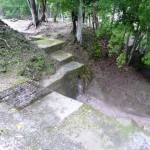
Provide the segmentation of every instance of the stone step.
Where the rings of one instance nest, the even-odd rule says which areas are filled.
[[[35,122],[38,127],[39,124],[40,128],[45,128],[57,125],[58,124],[71,114],[79,109],[79,108],[84,104],[80,102],[70,98],[64,96],[58,93],[54,92],[53,92],[42,99],[36,102],[20,111],[20,114],[23,114],[23,118],[27,119],[28,120],[32,120],[32,122]]]
[[[55,74],[49,78],[43,80],[40,84],[28,81],[18,85],[12,88],[10,88],[2,92],[0,92],[0,102],[3,102],[9,105],[10,106],[14,107],[19,110],[20,110],[31,104],[52,92],[53,91],[59,92],[61,94],[74,98],[76,98],[77,93],[77,89],[78,75],[80,75],[80,71],[82,73],[84,72],[81,71],[84,66],[84,65],[77,62],[72,61],[72,62],[66,64],[61,67],[57,70],[56,74]]]
[[[49,54],[58,50],[62,48],[65,43],[65,41],[55,39],[49,38],[41,38],[43,39],[35,40],[34,43],[37,44],[38,48],[45,51],[45,52]]]
[[[73,60],[73,55],[69,53],[67,53],[61,50],[60,50],[58,51],[57,51],[51,54],[51,57],[54,62],[54,63],[56,66],[56,68],[58,68],[63,65]]]
[[[66,97],[62,95],[55,92],[53,92],[44,98],[38,101],[20,111],[17,111],[17,110],[10,107],[3,103],[0,103],[0,150],[30,150],[28,149],[43,150],[49,149],[53,150],[64,149],[68,150],[68,145],[64,145],[64,143],[71,141],[67,138],[62,138],[64,137],[63,135],[56,132],[51,132],[51,131],[56,129],[62,122],[65,118],[70,116],[70,115],[76,111],[83,105],[82,103]],[[70,149],[75,149],[73,148],[69,148]],[[73,141],[71,145],[74,143]],[[58,146],[59,143],[59,148]]]
[[[42,34],[38,34],[40,35],[34,35],[29,37],[29,40],[34,40],[32,41],[38,40],[42,40],[44,38]]]
[[[83,75],[84,73],[83,71],[85,67],[86,66],[82,64],[74,61],[71,61],[71,62],[64,65],[59,68],[55,74],[48,78],[42,80],[40,83],[45,89],[45,93],[49,93],[52,90],[57,92],[66,96],[68,96],[72,98],[76,98],[78,87],[77,88],[78,79],[79,79],[78,77]]]

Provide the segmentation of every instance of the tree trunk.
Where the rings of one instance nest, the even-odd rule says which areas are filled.
[[[82,35],[83,21],[82,8],[82,0],[78,0],[80,1],[79,10],[78,20],[77,31],[76,35],[77,39],[78,42],[81,43],[82,43]]]
[[[73,30],[72,31],[74,35],[76,35],[77,25],[76,27],[76,22],[78,18],[77,13],[78,12],[72,11],[72,16]]]
[[[57,21],[57,15],[55,15],[54,18],[54,23],[58,22]]]
[[[35,0],[27,0],[29,5],[30,11],[31,11],[32,19],[34,26],[37,27],[39,25],[38,12],[37,6]]]
[[[97,30],[99,26],[98,18],[97,15],[97,11],[96,0],[94,0],[94,4],[93,15],[93,29],[96,29]]]
[[[114,4],[112,13],[111,18],[110,29],[112,33],[112,31],[113,25],[115,16],[116,6]]]
[[[91,27],[91,14],[89,12],[89,27]]]
[[[61,13],[61,20],[63,24],[65,22],[63,13]]]
[[[47,4],[47,0],[42,0],[42,14],[41,21],[47,22],[46,15],[46,10]]]
[[[130,33],[127,33],[127,37],[125,47],[125,54],[126,64],[128,60],[128,55],[129,45],[128,47],[130,38]]]
[[[56,4],[56,6],[54,10],[54,23],[57,22],[58,9],[59,5],[60,4]]]
[[[86,18],[85,9],[84,7],[83,12],[83,23],[85,23],[85,18],[86,20],[85,16]]]

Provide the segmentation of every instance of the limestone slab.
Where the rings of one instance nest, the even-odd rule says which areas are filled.
[[[62,121],[71,114],[79,109],[82,105],[82,103],[70,98],[64,96],[56,92],[52,92],[52,93],[48,95],[44,98],[36,102],[22,110],[21,113],[25,114],[26,117],[31,117],[29,118],[37,122],[40,126],[47,127],[52,126],[61,122]]]
[[[30,36],[30,39],[33,40],[40,40],[44,38],[42,34],[40,34],[38,35]]]
[[[42,100],[37,102],[23,110],[19,112],[3,103],[0,103],[0,149],[3,150],[43,150],[45,149],[58,150],[62,149],[69,150],[71,149],[80,150],[80,146],[79,143],[76,143],[67,138],[61,134],[58,134],[53,131],[51,133],[50,129],[54,129],[56,125],[71,113],[75,111],[75,110],[83,104],[77,102],[77,103],[73,100],[66,98],[63,96],[56,94],[58,93],[53,93],[49,95],[49,96]],[[58,110],[56,108],[57,106]],[[65,101],[64,103],[62,102]]]
[[[33,41],[37,44],[38,48],[39,48],[43,50],[48,53],[51,53],[58,50],[62,48],[62,45],[66,42],[64,41],[58,40],[56,39],[48,38],[44,38],[39,40]]]
[[[58,70],[57,70],[56,74],[55,74],[49,78],[42,80],[41,84],[43,85],[41,86],[47,87],[56,81],[62,79],[60,78],[64,78],[62,77],[69,72],[83,67],[84,65],[80,63],[73,61],[64,65]]]
[[[73,59],[73,55],[69,53],[67,53],[61,50],[54,52],[51,54],[51,57],[55,65],[55,66],[57,69],[61,66],[67,63],[72,61]]]
[[[65,51],[59,50],[61,51],[57,51],[51,54],[51,58],[59,62],[63,62],[64,61],[72,58],[74,56],[72,54],[64,52]]]
[[[43,86],[45,90],[45,93],[49,93],[52,90],[64,95],[75,99],[77,97],[78,93],[78,80],[79,80],[78,76],[82,77],[84,74],[83,69],[84,71],[85,65],[82,64],[74,61],[71,62],[66,64],[60,67],[55,74],[47,78],[42,80],[41,82],[41,86]]]

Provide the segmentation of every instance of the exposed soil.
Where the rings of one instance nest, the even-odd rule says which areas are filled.
[[[78,61],[85,64],[91,71],[93,75],[93,80],[85,92],[85,94],[80,97],[79,96],[79,100],[99,110],[104,112],[105,114],[117,117],[119,116],[133,119],[137,124],[146,129],[150,131],[150,116],[149,118],[150,112],[149,110],[150,106],[150,82],[148,74],[148,70],[144,69],[142,73],[137,71],[132,67],[126,66],[120,69],[117,67],[115,60],[115,56],[111,57],[113,58],[105,57],[105,52],[103,53],[104,55],[98,59],[95,60],[90,58],[88,50],[81,47],[75,46],[74,43],[70,42],[67,48],[69,51],[72,50],[72,52],[76,57]],[[90,44],[90,37],[88,35],[88,39],[84,40],[83,45],[87,45],[88,48]]]

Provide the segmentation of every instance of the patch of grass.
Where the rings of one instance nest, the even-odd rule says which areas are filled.
[[[42,75],[46,74],[47,71],[49,71],[49,73],[53,73],[54,70],[52,69],[54,68],[53,64],[47,61],[44,56],[40,54],[37,54],[35,55],[27,61],[24,64],[22,68],[18,73],[19,75],[24,76],[31,79],[36,80],[37,80],[41,79]]]
[[[29,81],[29,79],[24,77],[18,77],[18,81],[17,79],[12,85],[12,87],[15,87],[16,85],[21,84],[27,81]]]
[[[128,134],[131,133],[137,130],[137,128],[135,126],[131,125],[125,126],[118,123],[117,127],[120,131],[122,133],[126,135],[130,135]]]
[[[43,38],[45,39],[37,40],[36,43],[38,43],[40,45],[46,45],[50,46],[57,45],[64,43],[64,41],[53,39]]]
[[[8,74],[15,75],[24,76],[33,80],[38,80],[40,79],[42,75],[51,74],[54,72],[54,67],[50,60],[46,59],[46,54],[35,47],[35,45],[31,44],[31,42],[26,40],[24,36],[18,32],[16,31],[15,31],[7,26],[3,26],[0,28],[0,32],[2,33],[0,36],[0,73],[5,75]]]

